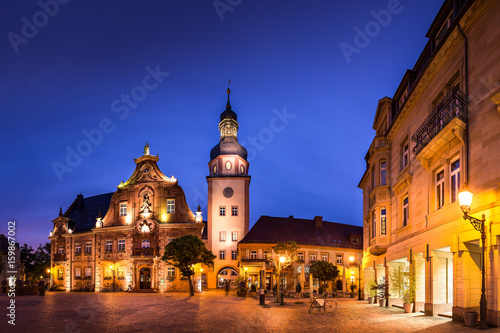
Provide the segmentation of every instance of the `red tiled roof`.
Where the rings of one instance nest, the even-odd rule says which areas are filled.
[[[339,223],[322,221],[322,227],[317,227],[314,220],[300,219],[291,217],[287,218],[265,216],[261,216],[245,237],[239,243],[272,243],[294,241],[301,245],[310,245],[319,246],[338,247],[362,249],[363,240],[362,242],[363,227]],[[359,243],[353,243],[350,236],[357,236],[361,237]]]

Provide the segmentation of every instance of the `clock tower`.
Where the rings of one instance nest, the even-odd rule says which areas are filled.
[[[237,244],[249,231],[249,191],[250,177],[248,173],[249,164],[247,160],[247,150],[237,142],[238,126],[237,115],[231,108],[229,99],[230,89],[227,89],[228,97],[226,108],[220,115],[219,129],[220,135],[219,143],[210,151],[209,173],[207,177],[208,189],[207,224],[208,247],[216,257],[214,261],[214,269],[213,274],[209,274],[207,281],[209,288],[222,287],[224,280],[229,280],[233,283],[239,272],[237,253]]]

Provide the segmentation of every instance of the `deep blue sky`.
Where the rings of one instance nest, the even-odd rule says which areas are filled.
[[[217,3],[236,5],[220,14],[211,1],[73,1],[59,5],[58,13],[44,16],[37,1],[2,1],[0,5],[0,115],[1,165],[0,232],[6,233],[8,219],[17,219],[17,242],[35,245],[45,242],[61,205],[65,211],[80,191],[86,197],[114,191],[119,183],[128,179],[135,167],[132,157],[139,157],[146,142],[150,144],[152,154],[160,154],[159,166],[166,175],[175,175],[185,192],[188,203],[193,211],[201,204],[206,217],[206,179],[210,149],[217,144],[219,115],[225,108],[227,82],[231,77],[231,103],[238,116],[240,141],[250,152],[250,225],[263,215],[309,218],[322,214],[325,220],[362,225],[362,194],[357,185],[364,171],[364,157],[373,136],[372,123],[378,100],[393,94],[406,70],[413,66],[427,41],[425,34],[443,2],[434,0],[368,1],[274,1],[222,0]],[[54,162],[66,165],[67,148],[75,149],[85,138],[81,131],[97,128],[103,119],[110,119],[113,128],[91,152],[58,178],[53,169]],[[123,112],[114,113],[111,104],[122,95],[140,91],[148,67],[170,73],[122,120]],[[342,42],[355,46],[356,26],[364,31],[367,26],[372,28],[370,40],[347,60],[339,46]],[[391,16],[378,31],[371,12],[384,10],[392,3],[396,3]],[[295,117],[286,124],[272,119],[285,111]],[[27,26],[35,21],[39,26],[36,33]],[[250,141],[256,136],[258,149]]]

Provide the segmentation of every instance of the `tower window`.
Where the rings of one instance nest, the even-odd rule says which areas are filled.
[[[220,242],[225,242],[226,240],[226,233],[225,231],[221,231],[219,234],[219,238]]]
[[[228,170],[230,170],[232,166],[231,162],[229,161],[227,161],[225,165],[225,168]]]
[[[232,241],[238,241],[238,233],[237,231],[233,231],[231,235],[232,239]]]
[[[237,251],[233,250],[232,252],[231,250],[231,254],[232,260],[237,260]]]
[[[220,216],[225,216],[226,214],[226,207],[224,206],[220,206],[219,209]]]
[[[242,175],[243,174],[245,173],[245,168],[242,164],[240,167],[240,171]]]
[[[225,260],[225,250],[220,250],[219,253],[219,259],[221,260]]]
[[[230,215],[234,216],[238,216],[238,207],[236,206],[232,206],[232,214]]]
[[[217,167],[214,163],[213,168],[213,174],[217,174]]]

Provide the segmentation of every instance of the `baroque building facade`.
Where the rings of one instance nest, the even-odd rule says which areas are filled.
[[[486,220],[486,292],[488,325],[500,326],[500,169],[497,164],[500,159],[500,47],[500,2],[491,0],[446,0],[433,22],[426,36],[430,39],[413,68],[407,71],[392,98],[386,97],[378,102],[373,127],[376,133],[366,156],[366,170],[359,184],[363,192],[364,242],[363,268],[366,289],[370,283],[385,277],[392,289],[391,274],[400,268],[407,272],[411,269],[417,273],[416,311],[424,310],[427,315],[451,314],[454,320],[463,321],[463,311],[478,310],[481,291],[481,255],[480,234],[469,221],[465,220],[458,199],[459,191],[467,188],[474,193],[471,215],[479,217],[484,213]],[[389,300],[389,304],[402,301],[394,297]]]
[[[237,243],[248,232],[249,216],[249,184],[247,152],[237,141],[238,122],[236,114],[231,108],[228,88],[228,102],[219,119],[220,142],[211,150],[208,181],[208,217],[206,223],[202,220],[201,209],[194,213],[188,207],[184,193],[174,176],[166,177],[157,166],[158,156],[151,155],[147,143],[142,157],[135,159],[136,169],[128,180],[119,184],[116,192],[85,198],[80,194],[64,214],[61,207],[59,215],[53,222],[53,228],[50,234],[51,248],[51,287],[62,290],[90,290],[95,292],[116,290],[149,291],[169,291],[188,290],[187,280],[174,268],[161,260],[164,248],[172,239],[186,235],[194,235],[202,238],[207,246],[217,257],[213,268],[195,265],[196,282],[206,281],[209,287],[217,287],[217,276],[238,274],[236,253]]]

